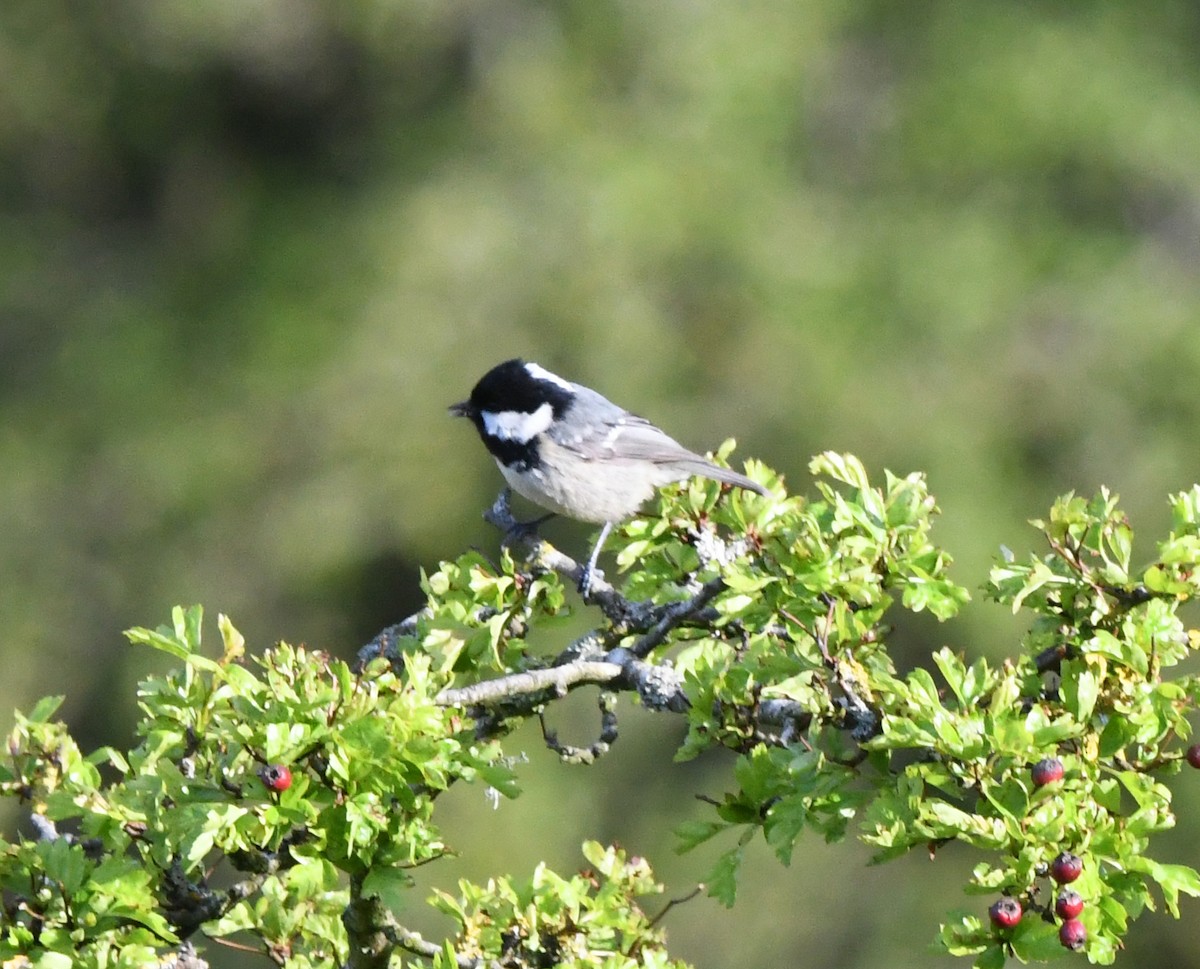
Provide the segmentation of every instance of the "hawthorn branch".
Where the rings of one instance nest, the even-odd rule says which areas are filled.
[[[537,697],[540,702],[565,696],[573,688],[584,685],[610,685],[624,674],[622,667],[616,663],[600,661],[580,661],[561,666],[522,672],[457,688],[442,691],[436,698],[438,705],[469,707],[493,705],[521,697]]]
[[[387,969],[397,943],[395,932],[398,927],[393,917],[377,895],[363,895],[363,876],[356,875],[351,878],[350,893],[351,899],[342,914],[342,921],[348,936],[348,957],[342,969]]]
[[[426,940],[418,933],[409,930],[400,925],[378,896],[362,894],[363,879],[357,876],[351,879],[351,901],[343,912],[342,920],[347,930],[349,945],[349,957],[341,969],[387,969],[394,951],[398,948],[422,958],[433,959],[444,954],[444,947]],[[479,969],[483,964],[481,959],[456,954],[455,961],[459,969]]]
[[[395,923],[390,930],[397,947],[419,957],[431,960],[444,954],[444,947],[426,940],[418,933],[406,929]],[[459,969],[477,969],[483,964],[480,959],[459,955],[455,955],[455,961]]]
[[[598,659],[583,658],[547,668],[516,673],[490,680],[442,691],[436,698],[438,705],[471,708],[507,707],[509,714],[530,713],[547,702],[560,698],[579,686],[594,685],[610,690],[627,690],[637,692],[644,705],[651,709],[683,713],[689,705],[682,688],[682,677],[669,665],[647,663],[630,650],[618,647]]]
[[[706,623],[711,623],[720,616],[715,609],[706,608],[710,602],[726,588],[724,580],[718,576],[706,582],[696,594],[689,599],[667,604],[657,609],[658,617],[652,628],[632,647],[632,652],[639,657],[645,657],[655,648],[665,642],[671,631],[686,622],[700,621]]]
[[[400,648],[400,639],[417,635],[418,625],[421,619],[433,615],[427,606],[401,621],[380,631],[373,639],[358,651],[353,668],[356,673],[361,673],[370,662],[381,656],[388,660],[394,673],[399,676],[403,674],[404,666],[403,654]]]
[[[761,740],[781,746],[787,746],[797,741],[810,726],[813,718],[813,714],[796,701],[784,699],[769,699],[761,702],[756,709],[756,720]]]

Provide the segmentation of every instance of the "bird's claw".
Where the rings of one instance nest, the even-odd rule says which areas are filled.
[[[514,522],[505,534],[505,544],[511,544],[528,543],[539,538],[538,530],[543,523],[554,515],[551,513],[526,522]]]
[[[578,587],[580,595],[585,601],[589,599],[592,589],[592,584],[595,578],[603,581],[604,575],[603,570],[596,569],[594,565],[590,564],[585,565],[581,574]]]

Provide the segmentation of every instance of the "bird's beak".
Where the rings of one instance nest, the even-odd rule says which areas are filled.
[[[469,400],[450,405],[448,410],[451,415],[458,417],[470,417],[472,414],[472,409]]]

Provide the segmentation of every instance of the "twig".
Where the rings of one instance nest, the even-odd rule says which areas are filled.
[[[690,892],[683,896],[669,900],[660,912],[652,919],[648,923],[649,927],[653,927],[666,916],[671,909],[678,905],[684,904],[690,901],[699,895],[705,888],[704,884],[700,883]]]
[[[659,609],[659,618],[652,629],[630,648],[637,657],[644,657],[664,641],[672,630],[687,621],[699,618],[702,614],[709,622],[718,617],[714,610],[710,615],[704,608],[726,588],[724,580],[718,576],[705,583],[697,594],[689,599],[667,604]]]
[[[601,713],[601,730],[598,740],[585,747],[580,747],[559,743],[557,732],[548,726],[543,713],[538,714],[544,741],[549,749],[557,753],[563,762],[577,764],[591,764],[608,752],[618,736],[617,721],[613,700],[610,694],[602,693],[599,698],[598,703]]]

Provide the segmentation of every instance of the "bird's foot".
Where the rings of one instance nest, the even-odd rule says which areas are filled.
[[[593,561],[584,566],[579,581],[578,589],[581,596],[585,601],[589,600],[592,589],[592,585],[594,580],[604,581],[604,572],[596,567]]]
[[[553,512],[527,522],[514,522],[508,529],[505,535],[505,544],[524,543],[529,543],[539,538],[538,530],[543,523],[553,517]]]
[[[613,522],[606,522],[600,532],[592,552],[584,568],[579,581],[579,592],[585,601],[589,600],[592,584],[595,577],[603,578],[603,572],[596,567],[601,548],[613,528]]]

